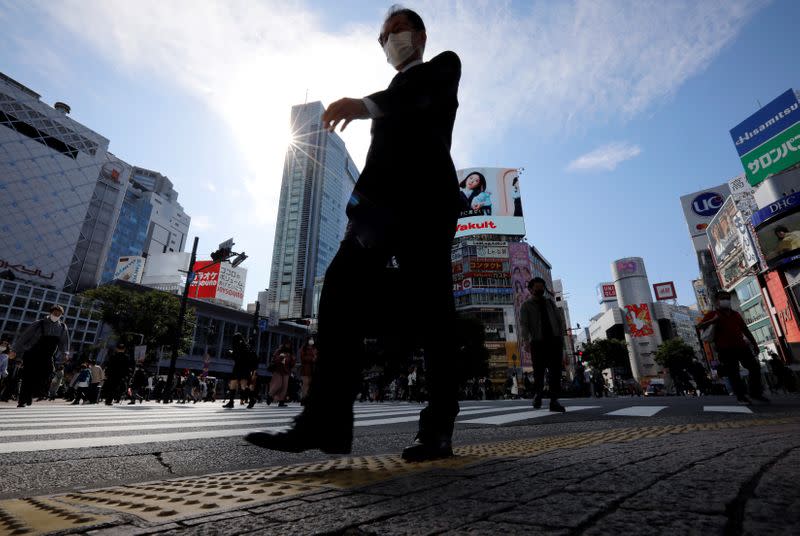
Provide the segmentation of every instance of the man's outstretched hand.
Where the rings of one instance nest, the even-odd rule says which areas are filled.
[[[323,128],[331,132],[335,131],[336,128],[340,122],[344,121],[340,131],[343,131],[350,122],[355,119],[366,119],[370,117],[366,107],[361,99],[347,98],[343,98],[330,104],[326,111],[322,115]]]

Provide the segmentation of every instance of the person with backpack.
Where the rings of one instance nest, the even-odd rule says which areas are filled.
[[[63,321],[64,310],[59,304],[54,304],[50,309],[49,316],[32,323],[22,332],[16,343],[22,358],[22,379],[17,407],[24,407],[32,404],[34,394],[43,396],[45,387],[49,387],[49,379],[54,370],[54,359],[60,353],[68,356],[70,343],[69,331]]]

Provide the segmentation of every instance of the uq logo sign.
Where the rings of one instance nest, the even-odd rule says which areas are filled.
[[[719,194],[715,192],[705,192],[694,198],[691,205],[693,212],[699,216],[710,218],[717,214],[724,202],[724,198]]]

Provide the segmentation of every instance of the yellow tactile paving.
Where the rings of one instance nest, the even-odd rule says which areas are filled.
[[[115,518],[111,516],[88,513],[84,511],[47,498],[29,498],[8,500],[0,502],[0,534],[4,535],[25,536],[32,536],[57,531],[80,529],[110,522]]]
[[[42,498],[0,501],[0,534],[33,536],[54,531],[74,530],[108,523],[123,514],[136,517],[150,524],[160,524],[183,519],[265,504],[290,497],[328,489],[352,489],[433,469],[457,469],[490,459],[528,457],[560,449],[574,449],[603,444],[626,442],[692,432],[793,423],[798,421],[792,418],[774,418],[616,429],[464,446],[455,449],[456,457],[420,463],[406,463],[396,455],[346,457],[318,462],[281,467],[274,467],[122,486]],[[113,517],[95,513],[99,511],[118,515]]]

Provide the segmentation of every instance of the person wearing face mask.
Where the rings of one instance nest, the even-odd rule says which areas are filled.
[[[326,272],[319,307],[317,337],[318,357],[305,406],[290,430],[278,433],[257,432],[246,435],[245,440],[267,449],[295,452],[318,448],[329,453],[350,453],[353,429],[353,403],[359,390],[361,368],[365,354],[364,340],[373,332],[387,329],[379,324],[383,316],[388,261],[395,258],[400,284],[395,286],[399,298],[392,303],[399,317],[413,319],[411,330],[419,339],[408,342],[425,348],[430,404],[421,412],[417,436],[401,455],[409,462],[452,456],[452,436],[454,421],[459,411],[457,379],[455,373],[455,319],[450,252],[461,204],[457,175],[450,153],[453,127],[457,111],[461,63],[457,54],[448,50],[423,63],[427,34],[422,18],[412,10],[393,5],[385,17],[378,40],[388,62],[397,72],[387,88],[363,98],[344,98],[330,104],[322,116],[323,127],[332,132],[341,124],[342,131],[354,119],[371,119],[371,142],[364,166],[347,206],[348,227],[339,249]],[[407,196],[398,196],[397,185],[411,181],[425,189],[426,194],[409,206]],[[409,297],[425,296],[425,308],[411,312]],[[357,319],[367,316],[373,326]]]
[[[533,366],[533,407],[537,409],[541,408],[545,369],[548,370],[550,397],[549,410],[555,412],[566,412],[565,408],[557,401],[561,391],[561,382],[563,363],[564,335],[566,330],[562,316],[553,300],[545,295],[546,284],[543,278],[535,277],[528,282],[528,289],[531,293],[531,297],[523,303],[520,309],[520,328],[522,340],[532,354]]]
[[[60,305],[54,304],[50,309],[49,316],[30,324],[21,334],[16,344],[22,357],[22,379],[17,407],[31,406],[33,395],[42,395],[54,369],[54,359],[58,353],[68,355],[70,340],[68,330],[62,319],[64,311]]]
[[[717,309],[706,314],[697,326],[698,332],[713,325],[712,341],[720,364],[720,374],[728,377],[738,401],[747,404],[751,403],[751,398],[763,402],[769,402],[763,395],[760,366],[758,361],[755,357],[758,351],[758,345],[756,340],[739,313],[731,308],[731,293],[720,289],[716,294]],[[740,363],[749,371],[748,382],[750,398],[746,395],[746,389],[739,372]]]

